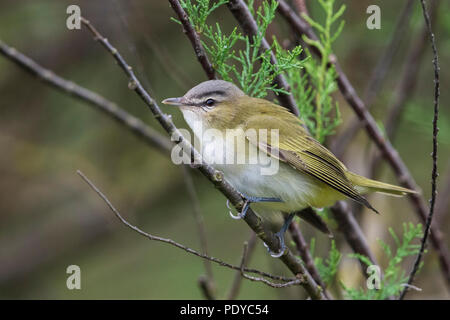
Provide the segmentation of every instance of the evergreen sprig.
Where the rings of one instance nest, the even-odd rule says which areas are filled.
[[[326,285],[330,285],[334,279],[337,272],[338,272],[339,264],[341,260],[342,255],[341,254],[336,247],[335,241],[332,240],[328,258],[324,260],[323,258],[319,257],[314,257],[314,262],[319,272],[321,278]],[[315,240],[313,237],[310,244],[311,254],[314,255],[315,245]]]
[[[188,14],[190,21],[198,32],[203,36],[202,43],[209,56],[216,71],[222,79],[233,82],[237,82],[241,89],[250,96],[262,98],[266,96],[270,90],[276,93],[288,93],[273,84],[275,77],[290,70],[299,70],[302,66],[302,61],[298,59],[303,49],[299,46],[291,50],[283,50],[274,37],[272,47],[267,50],[261,50],[261,44],[266,34],[267,28],[274,19],[278,3],[272,0],[264,1],[255,11],[252,0],[248,4],[250,10],[255,17],[259,32],[253,37],[244,36],[235,29],[228,35],[224,33],[218,23],[213,26],[206,23],[208,16],[222,5],[228,2],[228,0],[221,0],[212,4],[211,0],[196,0],[183,0],[181,4]],[[270,58],[272,49],[278,62],[276,65],[272,64]]]
[[[401,241],[391,227],[389,231],[394,240],[396,248],[394,255],[393,250],[388,244],[381,240],[379,242],[388,260],[388,265],[384,271],[384,275],[380,282],[380,289],[366,289],[360,288],[356,289],[346,287],[342,282],[341,284],[347,296],[352,299],[363,300],[382,300],[397,295],[403,290],[404,286],[408,279],[408,276],[401,266],[404,259],[417,254],[420,248],[420,244],[413,243],[414,239],[421,239],[423,235],[422,227],[421,223],[415,226],[413,223],[403,223],[403,235]],[[350,254],[349,256],[358,259],[368,266],[372,264],[370,260],[366,257],[358,254]]]
[[[304,14],[302,16],[318,33],[319,40],[314,40],[310,39],[304,35],[303,40],[311,46],[317,48],[321,55],[320,61],[311,58],[304,61],[305,73],[304,75],[292,73],[288,76],[292,86],[298,90],[295,96],[299,106],[301,115],[311,133],[318,141],[323,142],[327,136],[333,134],[335,129],[341,122],[341,118],[337,101],[333,103],[332,93],[337,90],[337,84],[336,82],[337,74],[331,59],[333,55],[332,48],[332,44],[342,32],[345,22],[342,20],[334,33],[332,30],[333,26],[343,14],[345,10],[345,5],[342,5],[334,14],[334,4],[335,0],[319,0],[320,6],[325,13],[326,18],[323,25]],[[306,50],[307,56],[311,57],[310,51]],[[303,78],[307,76],[307,80]],[[332,114],[334,110],[334,117]]]
[[[332,28],[342,15],[346,6],[341,6],[337,13],[333,11],[334,0],[320,0],[319,3],[327,15],[323,25],[307,16],[303,17],[318,31],[319,40],[312,40],[304,37],[305,42],[317,48],[321,53],[322,58],[318,61],[311,58],[310,51],[306,52],[306,60],[299,59],[302,50],[301,46],[296,46],[291,50],[283,49],[274,36],[270,50],[261,50],[261,44],[266,34],[267,28],[274,20],[278,2],[271,0],[264,1],[255,9],[254,0],[248,0],[248,7],[255,19],[259,30],[258,34],[252,37],[245,36],[238,32],[236,27],[230,34],[224,33],[219,24],[209,25],[206,20],[213,12],[229,0],[222,0],[214,2],[209,0],[183,0],[181,4],[188,14],[190,20],[199,34],[203,36],[202,43],[209,56],[214,68],[221,78],[227,81],[235,82],[250,96],[261,98],[265,97],[270,92],[290,94],[273,84],[275,77],[281,74],[285,75],[292,89],[293,96],[299,108],[300,116],[313,136],[322,143],[328,135],[333,134],[336,127],[340,124],[341,120],[338,104],[333,102],[332,93],[337,89],[335,68],[330,63],[330,57],[332,53],[332,43],[337,39],[343,28],[345,21],[341,21],[336,31],[332,33]],[[273,51],[277,60],[276,66],[271,63],[271,51]]]

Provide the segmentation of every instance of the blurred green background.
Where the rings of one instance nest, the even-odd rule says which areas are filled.
[[[198,284],[198,277],[205,273],[202,260],[168,245],[150,241],[124,227],[75,172],[79,169],[95,182],[130,222],[153,234],[170,238],[196,249],[200,248],[193,210],[180,167],[173,165],[169,158],[150,148],[109,118],[88,106],[43,84],[0,56],[0,299],[203,299]],[[80,5],[82,12],[119,50],[131,65],[136,66],[138,75],[156,100],[182,95],[189,88],[206,78],[193,53],[192,47],[178,24],[169,20],[174,14],[167,1],[129,1],[1,0],[0,5],[0,39],[62,76],[103,95],[161,132],[151,114],[135,93],[127,89],[127,80],[108,53],[84,30],[67,30],[66,25],[66,7],[71,4]],[[397,18],[407,0],[360,1],[346,1],[345,29],[333,48],[343,67],[359,94],[363,94],[371,73],[391,37]],[[416,89],[408,98],[406,110],[399,125],[394,144],[428,199],[430,194],[432,98],[433,90],[431,51],[428,46],[420,70]],[[250,230],[245,223],[230,219],[224,197],[205,179],[195,171],[193,177],[205,222],[210,254],[234,264],[239,264],[243,242],[249,238]],[[441,66],[441,101],[439,166],[443,185],[449,170],[450,143],[449,76],[447,71],[450,60],[450,2],[441,1],[434,27],[436,32]],[[418,220],[408,200],[372,195],[371,200],[382,214],[378,215],[365,211],[358,217],[370,244],[381,264],[385,263],[377,239],[392,243],[388,226],[401,233],[401,222]],[[376,119],[382,121],[387,113],[400,77],[408,49],[423,27],[423,17],[417,1],[410,23],[372,110]],[[408,298],[449,299],[434,251],[430,248],[425,258],[425,264],[415,283],[423,292],[412,292]],[[303,288],[272,289],[262,284],[244,280],[239,298],[252,299],[298,298],[303,295]],[[365,173],[368,139],[361,131],[343,160],[350,169],[361,174]],[[279,274],[290,274],[282,264],[269,256],[259,240],[249,266]],[[358,262],[344,256],[338,276],[347,286],[358,286],[364,283]],[[226,296],[235,271],[213,265],[218,297]],[[73,264],[81,266],[82,290],[66,289],[66,267]],[[318,256],[326,255],[331,241],[302,223],[302,230],[307,239],[316,238]],[[381,7],[381,30],[368,30],[366,9],[372,3]],[[225,7],[219,9],[209,22],[219,21],[225,30],[231,30],[237,23]],[[354,114],[339,94],[335,96],[340,102],[345,127]],[[180,128],[186,126],[179,111],[162,106]],[[450,209],[437,218],[442,231],[448,233]],[[286,25],[278,16],[272,31],[282,38]],[[381,179],[390,182],[397,181],[387,165],[383,165]],[[341,234],[335,231],[337,244],[343,253],[351,253]],[[320,19],[320,12],[315,1],[308,1],[310,15]],[[408,272],[412,263],[411,259],[404,265]]]

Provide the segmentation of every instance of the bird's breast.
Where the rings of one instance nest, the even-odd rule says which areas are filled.
[[[199,125],[197,118],[184,115],[199,142],[203,160],[224,173],[225,178],[240,192],[246,195],[256,197],[271,197],[280,199],[284,202],[262,203],[253,206],[265,211],[276,211],[291,212],[300,210],[310,206],[315,207],[324,207],[332,204],[342,196],[318,180],[293,168],[289,165],[276,158],[270,156],[253,144],[249,142],[244,131],[240,128],[224,130],[209,128],[203,124]]]

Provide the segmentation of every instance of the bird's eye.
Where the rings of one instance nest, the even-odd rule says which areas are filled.
[[[208,99],[207,99],[205,103],[207,107],[208,106],[213,106],[215,102],[215,100],[210,98]]]

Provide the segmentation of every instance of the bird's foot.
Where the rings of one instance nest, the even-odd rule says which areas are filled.
[[[251,203],[268,202],[283,202],[280,198],[268,197],[258,197],[248,196],[242,193],[241,194],[242,198],[244,198],[244,204],[241,211],[238,215],[234,215],[231,210],[232,210],[229,205],[229,201],[228,199],[226,204],[228,209],[230,209],[229,213],[232,218],[236,220],[238,220],[244,218],[249,208]]]
[[[284,255],[287,249],[287,246],[285,245],[285,241],[284,237],[285,233],[292,221],[295,215],[295,213],[291,213],[288,217],[280,230],[275,235],[278,239],[279,240],[280,248],[278,252],[274,252],[269,248],[267,244],[263,242],[264,245],[267,249],[270,255],[275,258],[278,258]]]
[[[286,251],[287,247],[285,244],[284,239],[284,234],[282,234],[279,232],[275,233],[275,235],[278,239],[280,244],[280,248],[278,252],[275,252],[270,249],[268,245],[264,242],[263,243],[271,257],[276,258],[283,256]]]

